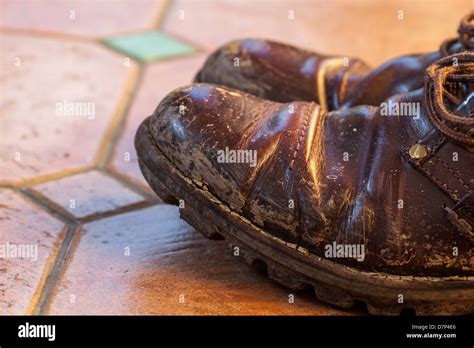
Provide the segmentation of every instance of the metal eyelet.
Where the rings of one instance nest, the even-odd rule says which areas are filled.
[[[421,144],[415,144],[411,146],[409,150],[409,154],[412,159],[418,160],[422,159],[428,155],[428,151],[426,146]]]

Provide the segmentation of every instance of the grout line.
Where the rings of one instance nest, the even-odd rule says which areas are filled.
[[[72,42],[91,43],[97,43],[97,38],[90,36],[69,33],[56,31],[51,31],[36,29],[30,29],[7,27],[0,28],[0,33],[30,37],[37,38],[50,39],[54,39],[64,41]]]
[[[0,183],[0,189],[11,189],[15,190],[19,189],[19,186],[16,186],[12,184],[6,183]]]
[[[127,116],[131,106],[135,98],[143,77],[143,68],[136,63],[132,70],[125,83],[125,87],[120,96],[120,100],[112,118],[109,122],[108,126],[104,134],[97,152],[94,163],[97,168],[103,168],[110,162],[115,152],[115,148],[125,128]]]
[[[157,196],[153,193],[149,191],[142,187],[142,185],[135,183],[124,175],[120,173],[115,171],[116,170],[112,168],[109,167],[105,168],[100,168],[97,170],[108,176],[120,182],[123,186],[144,197],[147,201],[152,202],[161,202]]]
[[[165,21],[167,17],[172,15],[172,12],[170,10],[172,6],[171,3],[175,1],[167,0],[167,4],[163,6],[163,9],[160,14],[159,19],[155,24],[156,25],[152,28],[179,40],[187,44],[195,49],[195,52],[192,54],[208,53],[212,50],[206,48],[200,44],[173,32],[173,31],[166,30],[163,26],[163,22]],[[144,62],[147,63],[152,63],[157,61],[161,61],[161,59],[150,62]]]
[[[156,206],[165,205],[170,205],[160,201],[151,202],[143,201],[138,203],[134,204],[118,209],[100,214],[100,215],[91,216],[90,218],[87,217],[78,221],[78,223],[84,224],[99,221],[108,218],[114,217],[125,214]]]
[[[159,32],[168,36],[172,39],[179,41],[184,44],[190,47],[192,51],[186,53],[182,53],[161,57],[146,58],[142,57],[134,52],[126,52],[121,49],[110,44],[104,40],[98,43],[100,46],[106,49],[123,58],[127,57],[131,60],[142,66],[159,62],[162,62],[179,59],[182,57],[186,58],[194,55],[199,54],[208,53],[198,45],[195,44],[186,39],[164,31]]]
[[[192,53],[194,54],[199,53],[204,54],[208,54],[215,50],[214,49],[210,49],[203,46],[195,41],[169,30],[161,29],[160,30],[161,32],[184,43],[194,48],[196,50]]]
[[[18,181],[4,180],[0,180],[0,187],[7,188],[12,188],[21,189],[25,187],[43,183],[45,182],[57,180],[70,176],[87,172],[95,168],[92,164],[88,164],[83,166],[74,168],[65,169],[58,172],[47,174],[40,175],[32,178],[25,179],[21,179]]]
[[[29,180],[24,180],[17,184],[8,182],[0,186],[14,189],[26,199],[66,225],[65,230],[66,234],[52,263],[52,267],[45,276],[45,281],[39,290],[38,301],[32,304],[31,315],[41,315],[46,313],[54,296],[54,292],[62,274],[68,267],[63,267],[70,253],[74,237],[79,236],[82,228],[82,223],[99,220],[156,205],[164,204],[149,192],[128,180],[122,175],[106,168],[111,162],[119,140],[125,129],[125,124],[129,110],[135,98],[143,78],[143,69],[140,61],[136,61],[133,69],[127,79],[125,87],[113,116],[106,130],[94,160],[94,164],[55,174],[46,175]],[[145,200],[111,211],[85,217],[80,219],[76,218],[61,206],[44,195],[30,187],[31,185],[56,180],[95,169],[98,170],[122,183],[126,187],[142,196]],[[24,29],[2,28],[0,33],[4,33],[23,36],[83,42],[98,45],[119,54],[120,53],[104,44],[104,38],[89,37],[73,34]],[[163,8],[158,8],[156,18],[152,21],[151,28],[155,29],[159,26],[167,12],[171,2],[167,1]]]
[[[158,5],[156,12],[157,10],[157,12],[151,22],[150,27],[153,29],[159,29],[169,11],[171,7],[171,0],[164,0],[164,4],[160,5]]]
[[[112,38],[126,36],[137,35],[157,30],[158,23],[153,19],[150,24],[144,27],[140,27],[123,30],[119,30],[97,36],[86,34],[80,34],[56,31],[52,30],[44,30],[33,28],[0,27],[0,34],[6,34],[30,37],[64,41],[73,42],[77,42],[93,44],[100,44]],[[163,14],[156,16],[160,18],[160,22],[164,15]]]
[[[31,297],[27,308],[24,314],[27,315],[32,315],[36,314],[36,310],[41,300],[44,288],[47,280],[55,264],[60,248],[64,241],[64,239],[70,226],[69,224],[65,224],[62,228],[60,232],[57,236],[54,242],[52,250],[48,254],[45,266],[42,269],[40,280],[34,290],[34,292]]]
[[[62,273],[63,269],[63,265],[69,255],[69,251],[71,246],[74,235],[78,234],[80,233],[81,225],[75,222],[70,225],[63,242],[55,259],[54,264],[51,271],[48,275],[42,290],[40,296],[37,306],[32,314],[37,315],[41,315],[45,313],[49,306],[54,293],[54,290]]]
[[[99,147],[91,163],[85,166],[63,170],[59,172],[55,173],[41,175],[33,178],[22,180],[18,182],[10,181],[0,181],[0,188],[15,188],[20,190],[30,186],[60,179],[78,174],[85,173],[92,170],[102,168],[108,165],[111,160],[119,139],[123,132],[128,112],[134,100],[142,81],[143,71],[142,67],[136,63],[126,80],[124,89],[119,97],[119,100],[100,142]]]
[[[140,61],[135,61],[135,65],[128,78],[113,116],[103,136],[93,164],[88,166],[74,169],[64,172],[37,177],[31,180],[24,180],[17,184],[8,182],[0,186],[14,189],[26,199],[66,225],[65,230],[66,234],[52,263],[52,267],[46,275],[45,280],[39,291],[37,302],[32,304],[31,314],[36,315],[46,314],[53,298],[55,290],[62,274],[68,267],[63,267],[70,253],[73,242],[75,236],[79,236],[84,222],[94,221],[163,203],[149,192],[128,180],[122,175],[106,168],[111,162],[119,140],[125,129],[125,124],[129,110],[135,98],[143,77],[143,69]],[[95,215],[91,215],[81,219],[76,218],[61,206],[44,195],[28,186],[87,172],[94,169],[98,170],[122,183],[126,187],[142,196],[145,200],[111,211]],[[120,53],[104,44],[105,38],[90,37],[81,35],[38,30],[7,28],[3,27],[0,32],[15,35],[89,43],[108,49],[119,55]],[[165,3],[157,8],[157,14],[151,22],[151,29],[158,29],[170,6],[170,0]],[[200,46],[192,45],[196,48]]]
[[[146,64],[145,63],[137,57],[131,54],[129,54],[121,50],[110,45],[105,41],[108,39],[104,39],[97,42],[97,45],[103,49],[113,54],[122,58],[129,58],[131,62],[133,62],[140,67]]]
[[[49,212],[53,211],[58,215],[60,215],[68,219],[64,222],[73,223],[83,223],[93,221],[107,217],[118,215],[127,212],[147,207],[160,202],[160,201],[149,199],[139,192],[133,191],[141,196],[141,200],[110,210],[104,211],[99,211],[85,216],[77,217],[56,202],[47,197],[43,193],[38,191],[33,188],[29,188],[24,190],[25,193],[38,202],[47,208]]]
[[[102,219],[108,217],[116,216],[125,213],[155,205],[165,204],[149,194],[147,195],[151,197],[146,197],[138,192],[133,191],[141,195],[143,199],[137,202],[129,204],[110,210],[102,212],[98,212],[82,217],[76,217],[54,201],[53,201],[41,193],[31,188],[19,190],[27,199],[39,206],[48,213],[63,222],[69,224],[75,224],[90,222]]]
[[[20,191],[28,198],[52,215],[59,218],[66,223],[68,227],[65,236],[53,262],[53,265],[47,275],[42,287],[39,291],[38,299],[34,307],[29,313],[33,315],[41,315],[46,314],[61,276],[64,271],[66,271],[67,267],[63,267],[71,253],[71,249],[74,237],[79,235],[84,223],[100,220],[107,218],[124,214],[129,212],[136,211],[164,203],[143,201],[95,216],[90,216],[78,221],[71,221],[43,203],[30,192],[24,191]]]
[[[45,211],[50,215],[67,224],[71,224],[76,223],[73,216],[64,213],[62,209],[63,208],[59,209],[57,204],[53,202],[53,204],[49,205],[50,200],[43,196],[36,193],[29,189],[21,188],[16,191],[29,201],[33,203],[34,205],[39,207]]]
[[[86,223],[104,219],[106,218],[113,217],[127,213],[146,208],[156,205],[160,205],[155,202],[151,202],[144,200],[138,202],[121,207],[114,210],[104,212],[96,214],[89,215],[83,218],[79,219],[81,223]]]
[[[83,223],[95,221],[123,214],[157,205],[162,205],[162,202],[141,201],[118,209],[93,216],[89,216],[83,219],[72,219],[54,207],[58,205],[53,202],[52,206],[48,206],[42,199],[51,202],[51,201],[39,193],[24,189],[19,189],[18,192],[26,199],[31,202],[36,206],[45,211],[50,215],[65,223],[66,229],[66,234],[52,263],[53,264],[46,275],[42,286],[37,291],[38,295],[33,296],[32,309],[27,312],[33,315],[41,315],[45,313],[49,306],[61,273],[66,270],[63,266],[69,254],[72,243],[73,237],[77,234]],[[33,299],[38,298],[38,300]]]
[[[23,189],[23,192],[28,195],[35,200],[51,210],[53,210],[59,214],[65,217],[72,222],[74,222],[77,220],[74,215],[55,201],[51,199],[33,187],[30,187]]]
[[[162,22],[166,15],[170,6],[171,0],[163,0],[161,5],[158,3],[156,7],[153,11],[157,12],[151,17],[151,19],[148,24],[143,27],[141,27],[124,31],[119,31],[107,34],[101,37],[97,37],[98,42],[105,44],[104,43],[109,40],[118,37],[138,35],[155,31],[159,30]]]
[[[143,198],[143,200],[114,209],[109,211],[101,212],[78,218],[69,213],[69,212],[55,202],[51,200],[40,192],[33,189],[28,188],[18,190],[23,196],[31,202],[45,211],[50,215],[67,224],[77,224],[95,221],[105,218],[115,216],[156,205],[164,204],[163,202],[155,198],[150,194],[146,197],[138,192]]]

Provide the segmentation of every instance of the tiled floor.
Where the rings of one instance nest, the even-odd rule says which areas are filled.
[[[153,195],[140,174],[133,145],[134,133],[140,121],[151,113],[162,98],[174,88],[190,83],[208,53],[227,41],[244,37],[268,37],[319,51],[361,56],[374,66],[392,56],[406,53],[435,50],[444,39],[455,35],[459,18],[473,6],[471,0],[424,0],[301,1],[263,0],[222,1],[204,0],[167,2],[150,0],[50,1],[5,0],[0,3],[0,47],[1,51],[0,128],[0,314],[42,313],[71,314],[286,314],[348,315],[359,314],[358,310],[340,310],[319,302],[311,294],[297,293],[293,304],[288,301],[291,292],[246,266],[226,250],[225,241],[208,241],[180,218],[177,208],[163,204]]]

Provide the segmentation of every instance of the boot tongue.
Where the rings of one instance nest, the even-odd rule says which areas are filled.
[[[433,64],[426,70],[425,95],[424,99],[428,117],[433,126],[447,138],[463,145],[471,151],[474,147],[474,119],[473,115],[474,64],[474,52],[467,52],[467,51],[446,57]]]

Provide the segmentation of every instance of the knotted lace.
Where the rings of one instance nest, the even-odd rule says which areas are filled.
[[[468,116],[466,117],[456,115],[447,109],[446,104],[450,103],[455,106],[459,105],[462,101],[461,95],[467,88],[468,84],[474,84],[474,52],[465,51],[445,57],[432,65],[426,70],[424,100],[428,116],[433,126],[439,130],[443,135],[454,141],[470,147],[474,146],[474,138],[467,132],[474,127],[474,118]]]

